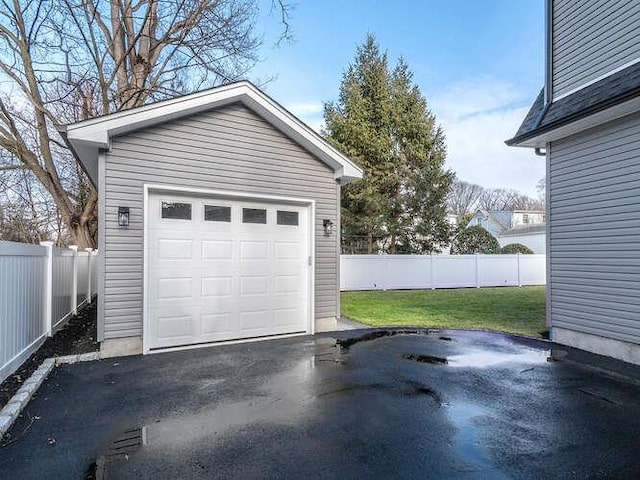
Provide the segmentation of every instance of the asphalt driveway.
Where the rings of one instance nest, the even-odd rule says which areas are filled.
[[[477,332],[442,331],[377,337],[359,330],[334,334],[346,341],[336,346],[335,336],[302,337],[84,363],[57,367],[25,410],[0,449],[0,478],[84,478],[97,470],[110,478],[485,478],[636,478],[640,477],[640,386],[567,361],[586,359],[603,367],[617,364],[542,342]],[[547,361],[551,352],[562,361]],[[626,373],[637,374],[638,369],[628,368]]]

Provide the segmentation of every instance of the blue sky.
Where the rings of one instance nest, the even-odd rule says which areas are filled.
[[[268,15],[270,0],[264,0],[266,5],[258,26],[265,31],[265,42],[261,52],[262,60],[251,73],[254,80],[276,77],[263,86],[268,93],[316,130],[322,126],[322,103],[337,99],[342,72],[353,61],[356,45],[362,43],[367,33],[373,33],[393,64],[400,55],[404,56],[414,74],[414,79],[446,132],[448,151],[447,163],[461,179],[490,187],[514,188],[533,195],[537,181],[544,176],[544,160],[527,149],[508,148],[502,143],[515,132],[543,83],[544,5],[543,0],[423,0],[405,1],[301,0],[295,6],[290,19],[294,40],[277,48],[273,46],[279,27],[275,18]]]

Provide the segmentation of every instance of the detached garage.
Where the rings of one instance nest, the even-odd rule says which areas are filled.
[[[333,328],[339,312],[339,217],[340,185],[363,176],[361,170],[300,121],[248,82],[241,82],[66,126],[62,132],[99,192],[99,248],[101,271],[99,286],[98,337],[105,355],[130,354],[228,341],[307,333]]]

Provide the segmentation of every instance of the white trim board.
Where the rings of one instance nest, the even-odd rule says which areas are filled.
[[[151,349],[149,343],[149,304],[148,295],[149,287],[148,282],[149,274],[148,249],[149,227],[149,194],[154,193],[178,193],[190,195],[205,196],[237,200],[241,199],[294,204],[305,206],[309,209],[308,231],[310,264],[308,270],[308,298],[307,331],[292,335],[315,334],[315,225],[316,219],[315,200],[281,196],[253,194],[245,192],[195,188],[155,184],[143,184],[143,191],[143,335],[142,339],[143,347],[143,354],[148,354],[157,351],[164,351],[197,348],[202,346],[226,344],[226,342],[206,343],[157,349]],[[231,342],[252,341],[276,337],[264,337],[231,340]],[[278,334],[277,339],[284,336]]]
[[[334,170],[334,178],[344,184],[352,180],[362,178],[363,172],[358,166],[332,146],[317,133],[249,82],[243,81],[159,102],[72,124],[62,127],[61,133],[72,149],[94,183],[97,184],[98,157],[99,151],[109,149],[112,137],[122,135],[133,131],[238,102],[242,103]]]

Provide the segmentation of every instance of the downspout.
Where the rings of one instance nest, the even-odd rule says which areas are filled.
[[[553,0],[546,0],[545,3],[545,78],[544,101],[545,108],[552,103],[553,99],[553,48]],[[542,110],[546,112],[546,108]]]
[[[550,248],[551,244],[551,211],[550,207],[551,201],[551,194],[549,186],[550,178],[550,153],[549,149],[550,143],[544,151],[546,167],[546,181],[545,196],[546,218],[545,234],[546,238],[545,253],[546,286],[545,291],[545,323],[549,330],[549,336],[552,341],[554,339],[552,322],[551,279],[551,252]],[[545,3],[545,54],[546,58],[545,87],[545,104],[538,122],[541,122],[553,100],[553,0],[546,0]],[[536,147],[535,151],[536,155],[542,155],[542,150]]]
[[[553,0],[545,0],[545,76],[544,99],[544,105],[536,119],[534,129],[539,127],[553,101]],[[537,156],[546,156],[546,150],[536,146],[534,151]]]

